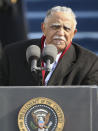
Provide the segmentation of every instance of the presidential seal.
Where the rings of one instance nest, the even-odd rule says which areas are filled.
[[[64,115],[62,110],[58,104],[52,100],[48,98],[42,97],[36,97],[38,98],[34,98],[30,100],[25,104],[23,106],[20,110],[18,116],[18,124],[20,131],[62,131],[63,129],[65,120],[64,119]]]

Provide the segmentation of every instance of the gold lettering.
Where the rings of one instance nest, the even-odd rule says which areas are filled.
[[[23,125],[23,122],[20,122],[20,126],[22,129]]]
[[[58,113],[56,114],[60,113],[60,112],[59,108],[55,105],[53,106],[54,110]]]
[[[44,104],[45,102],[45,100],[41,100],[41,104]]]
[[[46,101],[47,106],[48,105],[49,105],[53,104],[49,101]]]
[[[20,114],[19,117],[20,120],[23,120],[24,118],[24,114]]]

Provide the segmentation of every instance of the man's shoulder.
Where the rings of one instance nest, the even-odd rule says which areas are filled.
[[[38,45],[39,46],[41,42],[41,39],[32,39],[28,40],[25,40],[13,43],[6,46],[5,47],[6,52],[7,51],[11,51],[15,50],[19,49],[17,50],[26,49],[28,46],[33,45]]]
[[[81,61],[81,62],[86,64],[87,63],[95,63],[93,62],[98,61],[98,56],[93,52],[92,51],[81,46],[78,44],[74,43],[72,44],[75,50],[77,60]]]
[[[87,57],[85,56],[89,57],[90,56],[94,57],[98,57],[94,52],[88,49],[83,47],[76,43],[72,43],[72,44],[74,47],[77,55],[79,56],[83,56]]]

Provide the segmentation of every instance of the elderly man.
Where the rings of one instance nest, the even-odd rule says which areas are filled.
[[[48,11],[44,21],[41,26],[43,34],[44,34],[41,39],[36,39],[25,41],[18,43],[10,45],[9,46],[5,48],[0,66],[0,84],[3,85],[30,85],[34,86],[39,85],[98,85],[98,58],[95,54],[88,50],[83,48],[77,44],[71,42],[74,36],[77,31],[76,26],[77,22],[76,21],[75,15],[71,9],[66,7],[56,6],[58,7],[54,7]],[[58,50],[58,54],[56,58],[56,60],[51,66],[53,69],[47,76],[44,81],[44,75],[43,71],[39,71],[35,74],[31,73],[30,69],[26,60],[26,50],[30,45],[34,45],[35,44],[41,48],[42,51],[44,47],[49,44],[52,44],[56,46]],[[41,66],[42,61],[39,61],[37,65]]]

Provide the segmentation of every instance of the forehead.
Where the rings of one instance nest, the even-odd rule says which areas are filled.
[[[48,21],[48,25],[50,23],[63,23],[68,24],[66,23],[71,24],[75,23],[74,22],[74,20],[71,14],[62,12],[54,12],[56,13],[52,13],[52,15],[48,17],[47,21],[48,19],[47,23]]]

